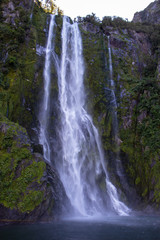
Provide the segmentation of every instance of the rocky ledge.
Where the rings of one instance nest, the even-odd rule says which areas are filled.
[[[9,223],[22,222],[51,221],[62,214],[64,215],[69,207],[69,201],[66,195],[62,184],[55,169],[48,163],[44,161],[43,156],[38,153],[33,153],[29,139],[25,129],[15,123],[11,122],[6,118],[5,118],[0,115],[0,193],[1,191],[0,200],[0,224]]]

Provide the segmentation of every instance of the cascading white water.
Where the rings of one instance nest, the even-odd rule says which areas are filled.
[[[46,52],[44,70],[43,74],[44,76],[44,91],[43,100],[41,105],[39,117],[40,126],[39,143],[43,145],[44,157],[46,160],[50,162],[50,145],[48,137],[48,128],[47,130],[48,123],[49,107],[50,89],[50,83],[51,81],[50,76],[51,58],[52,51],[54,50],[54,46],[52,44],[53,35],[53,31],[55,23],[55,17],[56,16],[52,15],[50,17],[50,23],[48,36],[46,48]]]
[[[84,108],[85,98],[83,82],[84,66],[82,54],[82,43],[77,23],[71,25],[66,17],[64,16],[62,34],[62,53],[59,77],[59,97],[61,112],[61,128],[60,135],[63,154],[62,153],[63,162],[59,169],[59,172],[67,194],[72,204],[77,210],[77,211],[83,215],[87,215],[88,212],[93,213],[100,211],[99,203],[101,200],[98,193],[98,189],[96,188],[95,177],[98,166],[98,162],[95,161],[95,157],[90,161],[90,154],[97,155],[97,144],[94,135],[93,125],[91,120]],[[88,180],[91,184],[86,184]]]
[[[59,98],[61,115],[61,126],[59,131],[59,135],[61,140],[62,152],[62,162],[59,162],[58,167],[59,173],[67,194],[74,208],[82,215],[89,215],[104,214],[105,210],[104,200],[97,181],[98,176],[103,173],[105,175],[106,189],[106,196],[111,206],[110,206],[118,215],[128,215],[129,209],[119,200],[116,188],[110,181],[108,175],[100,140],[98,132],[93,123],[92,119],[85,110],[85,94],[83,82],[84,68],[82,49],[82,42],[77,23],[71,24],[70,23],[68,18],[64,16],[62,34],[62,50],[61,63],[58,72]]]

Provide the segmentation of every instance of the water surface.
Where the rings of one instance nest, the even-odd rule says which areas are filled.
[[[160,240],[160,217],[155,217],[149,216],[151,217],[111,217],[104,219],[88,220],[90,219],[83,220],[77,219],[73,219],[46,224],[46,223],[42,224],[20,225],[16,225],[0,227],[0,239],[3,240],[142,240]]]

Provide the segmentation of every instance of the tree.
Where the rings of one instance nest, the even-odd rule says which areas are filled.
[[[55,0],[44,0],[46,1],[42,0],[37,0],[40,4],[43,9],[47,12],[52,13],[50,14],[54,14],[58,13],[60,15],[64,14],[63,13],[63,11],[55,4]]]

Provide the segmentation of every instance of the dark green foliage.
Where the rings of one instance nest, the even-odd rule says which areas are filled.
[[[0,111],[11,120],[17,122],[17,121],[28,129],[36,118],[34,111],[35,105],[37,98],[40,84],[42,84],[42,70],[41,66],[37,64],[37,60],[36,49],[37,45],[41,46],[45,46],[46,37],[44,30],[46,23],[47,14],[39,7],[35,3],[34,7],[26,5],[23,8],[17,0],[14,4],[15,9],[18,13],[14,20],[14,24],[3,22],[1,22],[0,27]],[[31,10],[34,18],[30,19]],[[7,6],[4,3],[3,7]],[[42,59],[42,65],[43,63],[43,57]]]
[[[123,20],[125,19],[119,17],[115,17],[105,16],[102,21],[102,28],[105,28],[105,26],[110,26],[116,28],[123,28],[121,29],[126,28],[128,28],[130,25],[130,21],[129,23],[127,19]]]
[[[160,138],[159,140],[160,132],[160,127],[159,129],[160,123],[160,97],[159,99],[160,93],[160,88],[157,83],[155,79],[144,79],[146,80],[141,80],[141,82],[133,89],[136,95],[137,103],[137,110],[139,113],[144,112],[146,113],[146,117],[138,124],[137,129],[138,133],[141,137],[142,141],[141,141],[144,146],[144,147],[148,147],[147,152],[150,148],[150,151],[154,154],[159,153],[160,149]]]
[[[136,184],[138,193],[144,198],[159,203],[160,199],[156,197],[160,189],[159,186],[159,176],[160,178],[158,161],[160,154],[160,114],[160,101],[159,97],[160,93],[160,89],[156,80],[157,79],[145,79],[137,81],[133,81],[128,89],[131,95],[126,102],[123,102],[123,106],[127,106],[129,105],[129,102],[134,99],[135,102],[132,107],[132,112],[131,123],[130,127],[125,129],[121,128],[121,139],[122,141],[121,148],[124,152],[128,154],[129,158],[127,169],[129,175],[133,180]],[[154,191],[154,196],[150,196],[152,191]],[[126,112],[128,111],[128,107],[126,107]],[[121,111],[121,115],[122,113],[124,116],[124,112]]]
[[[13,20],[14,24],[5,22],[3,17],[0,26],[0,113],[2,113],[11,120],[21,123],[24,126],[30,128],[35,118],[33,111],[35,104],[39,85],[41,81],[34,80],[37,59],[36,50],[36,45],[38,44],[44,46],[46,38],[44,30],[47,15],[45,14],[43,10],[36,5],[31,9],[29,5],[19,6],[20,1],[15,1],[14,3],[15,11],[19,12]],[[26,139],[26,131],[20,126],[10,122],[1,115],[0,118],[0,187],[0,204],[4,205],[5,207],[18,210],[21,212],[32,212],[43,200],[44,194],[39,187],[41,183],[40,181],[45,169],[45,163],[41,161],[37,161],[31,153],[30,143]],[[8,2],[9,1],[3,2],[0,10],[1,12]],[[30,15],[33,8],[33,19],[31,22]]]
[[[117,143],[114,138],[114,129],[113,124],[114,118],[109,103],[109,96],[107,92],[107,80],[109,77],[108,66],[104,66],[108,61],[108,40],[106,36],[102,37],[102,33],[108,34],[111,30],[111,40],[115,38],[118,44],[113,47],[112,51],[113,70],[116,89],[116,94],[118,105],[117,109],[119,126],[119,145],[123,162],[128,178],[129,183],[136,188],[138,194],[147,202],[152,202],[160,203],[160,173],[159,169],[160,149],[160,95],[160,89],[156,77],[158,54],[157,50],[159,45],[158,38],[158,27],[150,24],[146,25],[138,23],[131,23],[120,18],[105,17],[99,25],[99,33],[97,29],[97,24],[92,23],[92,29],[93,33],[82,30],[84,53],[86,68],[86,77],[85,79],[89,101],[87,106],[92,109],[95,123],[99,127],[102,137],[103,146],[105,150],[105,154],[109,161],[108,165],[111,172],[114,172],[114,156],[119,149]],[[148,53],[144,52],[141,48],[143,41],[148,42]],[[82,18],[78,20],[84,25],[92,22],[86,22]],[[118,29],[119,34],[114,34],[114,29]],[[137,43],[135,39],[134,33],[139,38]],[[153,55],[148,54],[150,50]],[[118,185],[121,189],[120,183]]]
[[[86,22],[91,23],[95,25],[100,25],[100,19],[97,17],[96,17],[95,13],[92,13],[92,15],[87,15],[87,16],[83,18],[83,22]]]
[[[143,76],[147,78],[151,77],[152,78],[156,77],[155,76],[155,75],[157,68],[157,62],[156,60],[151,58],[147,58],[146,61],[146,65],[143,71]]]
[[[152,48],[153,52],[157,52],[159,55],[160,51],[160,25],[154,25],[153,28],[153,30],[150,34],[150,40],[152,44]]]

